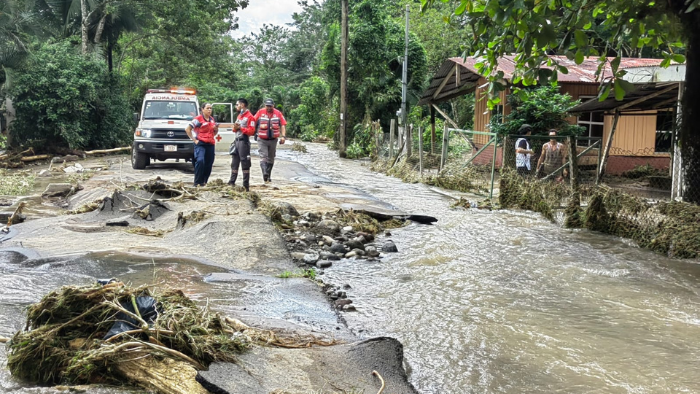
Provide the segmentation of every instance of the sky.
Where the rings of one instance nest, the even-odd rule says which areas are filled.
[[[238,38],[253,32],[257,33],[264,24],[281,25],[292,22],[292,13],[299,12],[303,9],[297,4],[297,0],[250,0],[250,4],[244,9],[235,14],[238,18],[239,28],[231,33],[234,38]]]

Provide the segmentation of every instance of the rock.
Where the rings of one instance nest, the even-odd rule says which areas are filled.
[[[302,239],[308,243],[315,243],[316,241],[316,236],[312,234],[306,234]]]
[[[396,246],[393,241],[389,240],[383,244],[381,251],[383,252],[392,253],[397,253],[398,251],[397,247]]]
[[[385,236],[392,236],[392,235],[390,231],[385,231]]]
[[[13,205],[13,201],[12,200],[4,199],[0,199],[0,206],[9,206]]]
[[[303,259],[302,259],[304,263],[311,265],[313,265],[318,261],[320,257],[318,253],[314,252],[311,252],[304,255]]]
[[[335,242],[331,245],[330,250],[331,252],[336,253],[345,253],[346,251],[346,246],[338,242]]]
[[[331,237],[324,235],[323,234],[322,239],[326,244],[331,245],[334,243],[334,239]]]
[[[62,170],[66,173],[80,173],[84,172],[84,168],[79,163],[75,163],[73,166],[67,167]]]
[[[337,292],[337,293],[339,297],[339,298],[343,299],[347,298],[347,295],[345,291],[341,291]]]
[[[350,252],[349,252],[344,255],[345,258],[349,258],[357,256],[357,252],[354,250]]]
[[[356,253],[357,256],[364,256],[366,254],[364,250],[358,249],[354,248],[356,249],[352,249],[351,251]]]
[[[271,204],[281,215],[285,215],[286,214],[295,217],[299,216],[299,214],[295,207],[287,202],[276,201],[271,203]]]
[[[352,232],[353,229],[352,226],[346,226],[341,229],[341,233],[344,234],[351,232]]]
[[[329,220],[321,220],[314,228],[315,232],[319,233],[319,234],[332,236],[338,234],[340,230],[338,225],[335,221]]]
[[[364,251],[365,249],[364,244],[359,241],[355,239],[348,241],[344,244],[351,250],[356,249]]]
[[[348,290],[346,289],[350,289],[352,288],[350,284],[344,284],[342,288]]]
[[[352,239],[359,242],[363,244],[368,243],[367,239],[363,236],[361,235],[354,238]]]
[[[367,256],[372,257],[378,257],[380,254],[378,250],[373,246],[367,246],[365,249]]]
[[[311,212],[306,212],[301,216],[310,221],[320,221],[321,219],[321,215],[317,213]]]
[[[320,260],[316,262],[316,266],[319,268],[328,268],[332,266],[332,261]]]
[[[57,197],[66,197],[70,195],[75,192],[75,188],[69,183],[50,183],[42,194],[42,197],[46,198]]]
[[[364,243],[370,242],[374,241],[375,237],[373,234],[364,232],[358,232],[357,235],[358,237],[362,236],[365,240]]]
[[[352,311],[356,311],[356,307],[353,305],[345,305],[341,308],[345,311],[351,312]]]
[[[307,227],[309,226],[309,222],[304,220],[299,220],[297,223],[298,226],[303,227]]]
[[[282,220],[286,222],[290,222],[294,219],[293,218],[291,215],[287,214],[284,214],[282,215],[281,216]]]
[[[336,255],[334,253],[323,251],[325,252],[321,252],[320,255],[321,259],[335,261],[340,260],[340,258]]]
[[[291,255],[294,260],[303,260],[306,255],[306,253],[300,252],[292,252]]]
[[[51,172],[49,170],[43,169],[45,170],[41,170],[38,175],[40,177],[49,177],[51,176]]]
[[[346,299],[339,299],[335,301],[335,305],[339,307],[340,307],[344,305],[348,305],[352,303],[352,300]]]

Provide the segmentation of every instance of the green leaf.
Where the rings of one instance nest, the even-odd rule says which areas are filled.
[[[587,42],[588,42],[586,34],[581,30],[576,30],[574,34],[575,36],[575,42],[577,47],[579,48],[583,48],[587,46]]]
[[[616,56],[611,63],[611,67],[613,74],[617,74],[617,69],[618,71],[621,60],[621,57],[620,56]]]
[[[578,65],[582,64],[584,60],[584,55],[582,51],[582,50],[579,49],[576,53],[575,56],[575,63]]]
[[[601,102],[606,100],[608,97],[611,91],[611,87],[610,83],[607,83],[603,88],[599,97],[599,101]]]
[[[672,60],[675,62],[680,63],[685,63],[686,59],[686,58],[684,55],[680,54],[675,54],[672,56]]]
[[[455,15],[462,15],[466,9],[467,5],[467,1],[466,0],[462,0],[460,4],[454,12]]]
[[[583,27],[583,29],[588,30],[592,27],[592,22],[590,22],[586,23]]]
[[[666,68],[670,65],[671,59],[670,57],[666,57],[660,64],[660,67],[665,68]]]

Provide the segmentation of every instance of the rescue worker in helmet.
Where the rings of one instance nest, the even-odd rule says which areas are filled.
[[[256,113],[255,118],[257,129],[257,139],[260,157],[260,164],[263,174],[263,178],[266,183],[271,182],[271,172],[273,167],[276,154],[277,143],[284,144],[286,135],[286,121],[282,113],[274,107],[274,100],[267,98],[264,103],[266,105]]]
[[[239,113],[236,121],[233,126],[235,136],[228,153],[232,155],[231,170],[231,175],[228,184],[234,187],[238,176],[239,163],[243,173],[243,187],[249,192],[249,185],[251,161],[250,150],[250,141],[249,137],[254,135],[256,129],[255,125],[256,123],[254,115],[248,109],[248,101],[244,98],[239,98],[236,103],[236,109]]]

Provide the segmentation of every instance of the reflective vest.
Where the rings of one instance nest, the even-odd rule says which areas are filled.
[[[237,120],[240,126],[240,130],[236,133],[239,138],[241,135],[252,136],[255,134],[255,125],[256,123],[255,118],[250,111],[246,109],[246,111],[238,115]]]
[[[272,114],[269,114],[265,108],[262,108],[256,116],[258,129],[258,138],[267,139],[279,139],[281,126],[286,124],[283,115],[277,109],[273,109]]]
[[[204,119],[204,115],[199,115],[193,119],[190,125],[194,130],[195,138],[202,142],[210,144],[215,144],[216,142],[214,138],[215,132],[218,126],[213,116],[210,116],[209,120]]]

